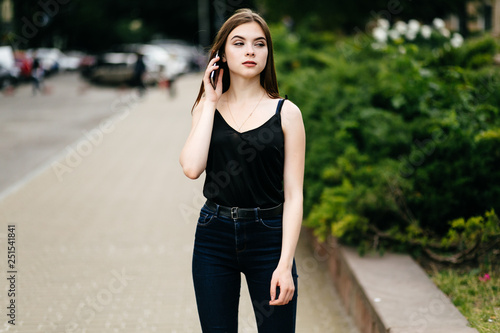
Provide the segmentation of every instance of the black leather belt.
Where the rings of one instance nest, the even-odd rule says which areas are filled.
[[[205,204],[209,209],[214,211],[220,216],[227,217],[233,219],[247,219],[264,218],[273,217],[282,214],[283,210],[283,204],[274,207],[268,208],[248,208],[230,207],[218,205],[208,199]]]

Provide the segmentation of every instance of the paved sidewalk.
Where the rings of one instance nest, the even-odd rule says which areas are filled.
[[[73,145],[71,151],[15,192],[0,200],[0,267],[1,311],[0,332],[80,332],[93,333],[122,332],[200,332],[191,278],[191,256],[197,215],[204,200],[201,194],[202,180],[192,181],[184,177],[177,159],[190,127],[190,109],[200,82],[198,74],[179,79],[176,98],[170,100],[164,91],[153,90],[142,100],[129,99],[111,122],[105,122]],[[301,238],[297,252],[299,275],[299,299],[298,332],[349,333],[357,332],[341,305],[325,266],[327,259],[313,253],[305,238]],[[16,263],[15,298],[8,296],[7,249],[7,225],[16,225]],[[240,332],[256,332],[253,313],[244,285],[240,309]],[[8,325],[8,301],[16,299],[16,326]]]

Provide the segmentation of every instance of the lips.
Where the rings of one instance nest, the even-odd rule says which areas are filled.
[[[254,66],[257,64],[253,61],[246,61],[242,64],[245,65],[250,66]]]

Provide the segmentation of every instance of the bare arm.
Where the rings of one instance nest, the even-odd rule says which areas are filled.
[[[274,272],[271,283],[271,300],[270,305],[283,305],[288,303],[294,295],[295,289],[291,273],[295,251],[299,236],[302,222],[303,208],[303,181],[305,158],[305,133],[304,126],[300,110],[293,104],[288,102],[284,104],[282,112],[282,125],[285,136],[284,190],[285,196],[283,218],[283,240],[280,260],[278,266]],[[276,293],[276,286],[280,286],[280,292],[279,299],[275,299]]]
[[[213,67],[211,66],[220,58],[216,57],[210,61],[205,72],[203,80],[205,91],[205,96],[195,108],[193,111],[191,131],[181,152],[179,161],[183,169],[184,174],[191,179],[196,179],[202,174],[206,167],[215,111],[218,101],[222,94],[222,86],[223,68],[221,70],[215,91],[210,83],[209,76],[213,69],[217,69],[217,66]]]

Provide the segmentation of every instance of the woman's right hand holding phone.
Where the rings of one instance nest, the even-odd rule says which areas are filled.
[[[222,95],[222,79],[224,70],[219,68],[221,67],[216,64],[220,60],[220,56],[216,56],[210,61],[205,72],[203,81],[204,83],[205,96],[205,100],[216,104]],[[219,70],[220,72],[218,76],[215,90],[212,85],[210,77],[213,70]]]

